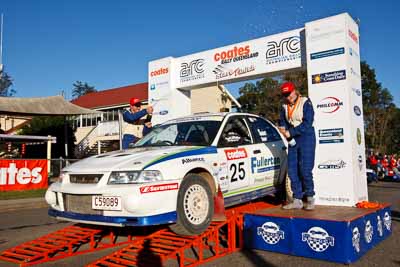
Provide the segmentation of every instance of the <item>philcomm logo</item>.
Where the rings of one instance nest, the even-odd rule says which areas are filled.
[[[343,128],[333,128],[331,129],[323,129],[319,130],[319,142],[320,144],[337,143],[342,143],[344,142],[343,133],[344,133]]]
[[[339,48],[337,48],[323,51],[312,53],[310,55],[310,59],[313,60],[328,57],[333,56],[340,55],[345,53],[345,48],[343,47]]]
[[[255,157],[251,157],[251,169],[252,173],[261,173],[270,171],[278,169],[280,169],[280,158],[278,157],[263,157],[263,156],[259,158]]]
[[[357,138],[357,142],[360,146],[361,144],[362,139],[361,132],[361,131],[358,127],[356,132]]]
[[[252,53],[249,45],[244,45],[246,46],[234,46],[233,48],[215,53],[214,56],[214,61],[219,62],[222,64],[228,64],[226,63],[236,62],[256,57],[258,57],[259,53],[258,52],[254,52]]]
[[[180,78],[181,82],[187,82],[189,81],[201,79],[205,77],[204,71],[203,66],[204,68],[204,59],[195,59],[188,63],[184,63],[186,62],[181,63]]]
[[[213,72],[215,75],[217,80],[225,78],[233,77],[237,77],[247,73],[255,71],[255,66],[253,65],[241,67],[238,67],[234,69],[232,69],[225,67],[222,65],[218,65],[213,71]]]
[[[342,105],[343,107],[343,102],[338,99],[339,98],[333,97],[325,97],[327,98],[323,98],[317,105],[317,109],[318,109],[322,110],[323,113],[333,113],[337,111]]]
[[[331,72],[316,74],[312,75],[312,84],[317,84],[326,82],[330,82],[339,80],[343,80],[346,79],[346,71],[344,70],[340,70]]]
[[[267,43],[266,61],[266,65],[290,61],[298,59],[301,57],[300,42],[300,36],[293,36],[291,37],[284,38],[278,41],[271,41]]]
[[[320,169],[341,169],[345,167],[347,163],[340,159],[336,160],[329,160],[319,164],[318,167]]]
[[[362,115],[361,114],[361,110],[359,106],[355,105],[353,109],[355,114],[358,116]]]

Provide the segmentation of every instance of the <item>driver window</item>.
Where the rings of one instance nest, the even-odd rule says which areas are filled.
[[[250,144],[252,143],[249,131],[243,118],[238,117],[234,117],[229,119],[229,120],[225,126],[218,143],[218,146],[226,147]]]

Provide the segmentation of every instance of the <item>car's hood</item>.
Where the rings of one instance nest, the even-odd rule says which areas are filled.
[[[152,163],[161,157],[165,157],[171,155],[181,152],[188,151],[200,148],[201,147],[189,146],[164,146],[160,147],[141,147],[101,154],[84,159],[77,162],[63,169],[63,171],[78,173],[107,172],[117,170],[140,170]]]

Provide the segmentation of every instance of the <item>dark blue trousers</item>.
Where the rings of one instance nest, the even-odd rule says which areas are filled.
[[[297,199],[302,199],[303,195],[308,196],[315,196],[314,187],[313,176],[312,171],[314,167],[315,155],[316,137],[313,130],[312,133],[307,134],[300,137],[295,138],[297,144],[293,147],[289,146],[288,155],[288,175],[290,179],[291,183],[291,188],[293,192],[293,197]]]
[[[127,149],[129,148],[129,144],[136,142],[138,138],[133,135],[129,134],[125,134],[123,135],[122,144],[122,149]]]

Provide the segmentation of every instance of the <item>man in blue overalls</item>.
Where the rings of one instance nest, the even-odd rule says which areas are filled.
[[[288,158],[288,174],[291,184],[291,188],[293,192],[293,202],[289,203],[282,208],[284,209],[301,209],[314,210],[314,186],[312,170],[314,166],[316,139],[313,125],[314,117],[314,111],[311,101],[306,97],[301,96],[297,91],[293,83],[289,82],[284,82],[281,87],[281,92],[283,97],[284,103],[280,112],[280,125],[279,130],[287,139],[289,143]],[[303,204],[302,200],[305,195],[307,201]]]
[[[141,110],[141,102],[136,98],[131,98],[130,101],[130,109],[128,110],[124,110],[123,115],[123,120],[128,123],[137,124],[139,124],[141,118],[147,115],[149,115],[150,116],[153,112],[153,107],[149,105],[146,109]],[[131,134],[125,134],[123,135],[122,144],[122,149],[126,149],[129,148],[129,144],[134,143],[139,139],[135,136]],[[145,122],[143,126],[143,136],[149,132],[152,126],[150,121],[145,121]]]

